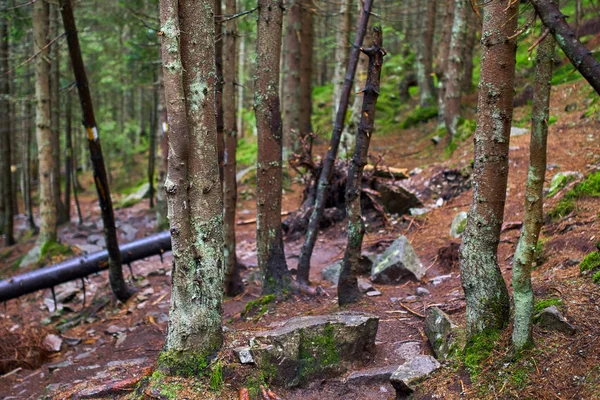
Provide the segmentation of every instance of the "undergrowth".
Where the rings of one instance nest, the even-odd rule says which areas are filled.
[[[596,172],[591,174],[584,180],[578,184],[572,189],[567,192],[560,201],[548,214],[553,221],[571,214],[575,210],[576,200],[585,197],[600,197],[600,172]]]

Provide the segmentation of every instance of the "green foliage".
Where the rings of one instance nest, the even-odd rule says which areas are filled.
[[[255,300],[249,302],[245,305],[244,309],[241,314],[242,318],[244,318],[252,314],[255,314],[257,319],[263,315],[268,311],[268,305],[275,301],[276,297],[274,294],[269,294],[260,297]]]
[[[51,259],[58,256],[72,256],[73,252],[70,246],[58,242],[52,241],[48,241],[43,244],[40,251],[40,260],[46,260]]]
[[[549,216],[554,220],[567,216],[575,210],[575,201],[580,198],[587,197],[600,197],[600,172],[596,172],[589,175],[586,179],[575,186],[574,188],[567,192],[557,205],[549,212]]]
[[[455,137],[451,141],[449,145],[445,148],[444,152],[445,158],[449,158],[460,144],[467,140],[472,136],[476,129],[476,120],[469,120],[461,117],[458,123]]]
[[[500,335],[500,331],[485,331],[476,335],[466,343],[463,362],[472,376],[476,376],[480,374],[483,368],[482,367],[483,362],[489,357],[494,346]]]
[[[596,283],[600,283],[600,271],[597,271],[593,276],[593,282]]]
[[[236,153],[236,161],[239,166],[248,166],[256,164],[258,148],[256,138],[254,137],[250,137],[246,138],[242,138],[238,140],[238,145]]]
[[[438,115],[438,111],[437,106],[424,107],[416,106],[410,113],[406,118],[400,125],[400,129],[406,129],[416,125],[422,122],[426,122],[431,119]]]
[[[600,268],[600,251],[595,251],[590,253],[581,261],[580,266],[580,272],[592,271],[593,270],[597,268]]]
[[[213,391],[219,391],[222,386],[224,382],[222,366],[221,361],[219,360],[212,366],[210,374],[210,386]]]
[[[562,307],[563,305],[563,300],[557,297],[551,297],[553,298],[543,299],[537,300],[534,306],[534,313],[536,314],[540,312],[546,308],[551,306]]]
[[[534,250],[534,267],[537,267],[541,265],[545,262],[546,258],[545,249],[545,245],[548,241],[548,239],[544,238],[539,238]]]

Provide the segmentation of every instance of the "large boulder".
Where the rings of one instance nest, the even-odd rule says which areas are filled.
[[[457,332],[457,328],[452,321],[449,316],[437,307],[431,307],[424,321],[424,331],[433,349],[437,359],[442,360],[446,360],[455,353],[458,349]]]
[[[346,372],[353,363],[363,364],[371,360],[375,351],[375,338],[377,333],[379,318],[374,315],[363,313],[343,312],[330,315],[299,317],[288,320],[283,326],[256,336],[250,340],[250,352],[258,368],[277,385],[291,387],[302,385],[316,378],[322,379],[337,376]]]
[[[405,236],[401,236],[396,240],[376,259],[371,272],[371,280],[375,283],[394,283],[407,276],[412,276],[421,281],[426,272],[424,267],[407,238]]]
[[[422,355],[414,358],[401,365],[392,375],[390,378],[390,382],[396,391],[396,400],[407,399],[414,392],[416,383],[417,384],[427,377],[434,371],[440,368],[440,363],[434,358],[430,356]]]

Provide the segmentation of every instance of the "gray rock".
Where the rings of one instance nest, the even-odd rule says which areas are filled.
[[[106,247],[105,243],[105,239],[103,235],[96,234],[92,234],[87,237],[87,242],[90,244],[97,245],[102,247]]]
[[[413,393],[415,389],[415,385],[430,375],[434,371],[441,367],[440,366],[439,362],[430,356],[418,356],[402,365],[394,372],[390,378],[390,382],[396,391],[396,399],[405,399]]]
[[[124,241],[129,242],[134,240],[138,231],[138,229],[129,224],[122,224],[119,228],[123,233],[123,237]]]
[[[428,290],[425,288],[421,287],[417,287],[416,292],[417,295],[420,296],[429,296],[430,294],[429,290]]]
[[[457,238],[461,236],[465,229],[467,221],[467,212],[461,210],[455,217],[452,222],[450,230],[450,237]]]
[[[110,334],[115,334],[117,333],[126,331],[126,328],[117,326],[115,325],[110,325],[105,331],[105,333]]]
[[[251,353],[250,348],[251,347],[245,346],[243,347],[238,347],[233,349],[234,352],[239,359],[242,364],[254,364],[254,360]]]
[[[391,365],[389,366],[374,368],[353,372],[346,378],[345,382],[349,384],[362,385],[368,385],[378,383],[384,383],[388,381],[393,373],[398,369],[399,365]]]
[[[35,245],[32,249],[30,249],[28,253],[24,256],[19,264],[19,268],[24,268],[29,266],[37,262],[38,262],[39,259],[41,255],[41,248],[39,245]]]
[[[330,315],[299,317],[288,320],[280,327],[268,332],[264,332],[250,340],[251,354],[259,369],[274,373],[274,383],[283,386],[292,387],[304,384],[315,378],[324,379],[340,375],[348,369],[352,362],[365,363],[371,359],[375,351],[375,338],[377,333],[379,317],[364,313],[344,312]]]
[[[149,194],[149,190],[150,188],[149,183],[143,183],[135,192],[131,193],[124,198],[121,203],[124,204],[142,200],[144,198]]]
[[[53,334],[49,334],[44,337],[42,344],[44,348],[48,351],[53,352],[58,352],[62,349],[61,348],[63,340],[57,335]]]
[[[535,320],[538,325],[545,328],[555,330],[566,334],[571,335],[575,334],[576,328],[565,319],[556,306],[549,306],[541,311],[540,313],[535,316]]]
[[[529,129],[525,128],[511,127],[510,136],[513,137],[521,136],[522,135],[527,134],[529,133]]]
[[[414,276],[416,279],[421,280],[426,271],[407,238],[405,236],[401,236],[391,244],[377,259],[371,272],[371,280],[375,283],[392,283],[397,282],[402,278],[408,276]]]
[[[100,368],[101,366],[97,364],[93,364],[95,365],[81,366],[76,369],[79,371],[81,371],[92,370]]]
[[[95,349],[82,353],[79,354],[73,359],[77,360],[77,361],[88,357],[95,352],[96,349]]]
[[[103,249],[99,246],[90,244],[77,244],[75,247],[79,248],[83,254],[92,254],[100,251]]]
[[[449,317],[449,316],[437,307],[431,307],[424,321],[424,331],[433,349],[436,356],[439,360],[445,360],[452,355],[458,350],[457,331],[457,327]]]
[[[436,286],[447,280],[448,280],[452,278],[452,274],[448,274],[444,275],[440,275],[431,279],[431,283],[435,286]]]
[[[363,278],[359,278],[357,279],[358,285],[358,289],[363,293],[365,293],[374,290],[373,286],[372,285],[369,281]]]
[[[415,194],[398,185],[385,184],[375,180],[375,189],[380,194],[379,198],[385,209],[390,214],[396,214],[401,215],[409,212],[409,209],[423,206],[422,204]]]
[[[61,368],[65,368],[69,366],[73,365],[73,362],[69,360],[64,361],[50,364],[47,365],[48,368],[51,373],[56,370]]]
[[[410,341],[408,342],[401,343],[399,347],[394,350],[394,352],[405,360],[409,360],[415,358],[421,354],[421,343],[417,341]]]
[[[417,216],[422,215],[432,210],[426,207],[424,208],[412,208],[408,211],[410,212],[411,216]]]
[[[374,297],[381,296],[382,294],[380,291],[376,290],[372,290],[367,292],[366,291],[366,296],[370,297]]]
[[[341,271],[342,265],[342,261],[339,261],[335,263],[324,268],[322,272],[322,279],[328,281],[332,282],[335,285],[337,285]]]
[[[150,362],[149,358],[147,357],[143,357],[141,358],[122,360],[112,361],[107,364],[107,367],[114,367],[118,366],[122,367],[138,365],[143,364]]]

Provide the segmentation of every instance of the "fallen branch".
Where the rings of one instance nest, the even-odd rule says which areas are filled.
[[[412,314],[421,318],[425,318],[425,316],[415,311],[401,302],[399,302],[399,305],[405,309]]]
[[[384,178],[405,179],[409,179],[409,173],[407,169],[403,168],[386,167],[382,168],[377,168],[374,166],[369,164],[364,167],[364,172],[366,173],[374,171],[373,174],[375,176]]]
[[[258,218],[251,218],[253,219],[242,220],[238,220],[236,223],[236,225],[245,225],[252,224],[256,223],[257,219]],[[282,218],[284,216],[290,215],[291,211],[285,211],[281,213]]]

